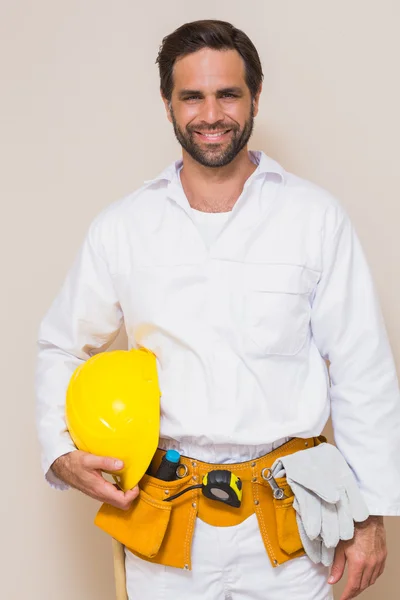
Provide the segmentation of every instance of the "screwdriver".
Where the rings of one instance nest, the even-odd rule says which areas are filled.
[[[180,460],[180,453],[175,450],[168,450],[163,456],[159,467],[155,475],[155,477],[161,480],[166,481],[171,481],[176,479],[176,470],[179,464]]]

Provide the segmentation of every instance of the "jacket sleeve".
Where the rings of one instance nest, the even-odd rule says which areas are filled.
[[[112,280],[101,241],[99,225],[94,221],[91,226],[85,240],[60,292],[42,321],[39,328],[38,353],[36,372],[36,411],[37,429],[42,451],[42,466],[50,485],[60,489],[68,489],[66,485],[55,476],[50,467],[56,458],[76,449],[66,428],[65,415],[65,404],[66,392],[70,378],[77,367],[91,356],[108,348],[116,337],[123,323],[123,314],[114,290]]]
[[[331,412],[335,443],[354,472],[371,514],[376,515],[400,515],[400,396],[395,366],[382,315],[369,269],[360,243],[349,219],[340,206],[333,205],[326,211],[322,241],[322,274],[313,300],[311,321],[313,337],[322,356],[330,361],[331,389]]]

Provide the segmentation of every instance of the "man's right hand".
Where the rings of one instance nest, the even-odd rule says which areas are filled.
[[[61,456],[54,461],[51,468],[56,476],[70,486],[97,500],[101,501],[123,510],[127,510],[131,507],[132,501],[139,495],[139,490],[138,486],[128,491],[124,492],[103,478],[102,471],[117,472],[123,467],[123,462],[112,458],[99,456],[78,450],[76,450]]]

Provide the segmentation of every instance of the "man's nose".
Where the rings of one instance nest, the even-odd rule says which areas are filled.
[[[216,123],[216,122],[224,119],[224,114],[222,110],[221,106],[218,100],[214,97],[207,97],[204,102],[201,115],[202,120],[208,123]]]

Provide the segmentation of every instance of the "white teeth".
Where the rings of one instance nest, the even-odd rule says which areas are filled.
[[[204,137],[209,137],[213,138],[214,137],[218,137],[224,134],[226,132],[222,131],[224,132],[212,133],[213,134],[202,133],[202,135],[206,136]]]

